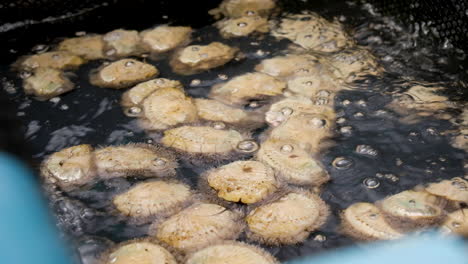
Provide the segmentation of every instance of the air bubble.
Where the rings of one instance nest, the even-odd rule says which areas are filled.
[[[126,111],[128,112],[126,112],[128,116],[139,116],[141,114],[142,110],[140,107],[134,106],[132,107],[131,107]]]
[[[351,135],[353,130],[354,129],[350,126],[344,126],[346,127],[341,127],[340,129],[340,133],[342,133],[344,135]]]
[[[351,159],[344,157],[336,157],[332,163],[332,164],[336,169],[343,170],[350,168],[354,163]]]
[[[318,118],[311,118],[313,119],[309,120],[309,123],[313,126],[317,128],[321,128],[325,126],[326,125],[326,121],[322,119]]]
[[[240,152],[248,153],[256,151],[258,149],[258,145],[255,141],[251,140],[245,140],[238,143],[237,148]]]
[[[293,147],[293,146],[288,144],[286,145],[281,146],[280,151],[283,152],[288,153],[292,152],[294,148]]]
[[[220,130],[221,130],[227,127],[226,126],[223,122],[215,122],[213,125],[214,128]]]
[[[23,79],[30,78],[28,77],[32,76],[32,73],[28,71],[22,71],[20,74],[20,78]]]
[[[32,48],[32,52],[39,53],[37,54],[43,53],[49,50],[50,47],[48,45],[40,44],[38,45],[37,45]]]
[[[338,118],[336,122],[339,124],[341,124],[347,121],[346,120],[346,119],[342,117],[341,117],[339,118]]]
[[[222,80],[227,80],[228,78],[229,77],[225,74],[218,74],[218,78]]]
[[[260,49],[256,51],[256,55],[261,57],[264,56],[265,56],[266,52]]]
[[[341,103],[342,105],[347,106],[348,105],[352,103],[348,100],[343,100]]]
[[[281,113],[284,115],[289,116],[293,113],[293,109],[289,108],[290,107],[286,107],[281,109]]]
[[[372,156],[376,156],[378,155],[378,151],[373,148],[373,147],[369,145],[364,145],[364,144],[362,145],[358,145],[355,150],[356,152],[360,154]]]
[[[197,86],[201,84],[201,80],[197,79],[195,79],[191,81],[190,86]]]
[[[85,36],[87,33],[84,31],[77,31],[79,32],[75,32],[75,36],[82,37],[80,36]]]
[[[367,105],[366,101],[362,100],[360,100],[356,102],[356,104],[362,107],[366,107]]]
[[[111,56],[115,54],[116,52],[116,50],[114,49],[110,49],[108,50],[107,50],[105,54],[108,56]]]
[[[156,159],[155,159],[153,163],[154,165],[159,167],[161,166],[165,166],[167,163],[167,161],[163,159],[159,158],[158,158]]]
[[[127,61],[125,64],[126,67],[129,67],[134,65],[136,63],[133,61]]]
[[[237,26],[242,27],[248,26],[247,25],[247,23],[243,22],[241,22],[237,24]]]
[[[326,236],[319,234],[320,235],[316,235],[314,238],[314,241],[322,242],[326,241],[327,237],[326,239]]]
[[[255,11],[249,10],[247,11],[246,12],[247,17],[248,16],[252,16],[255,15]]]
[[[368,178],[364,179],[363,183],[366,188],[370,189],[374,189],[380,186],[380,182],[376,179],[372,178]]]
[[[363,116],[365,115],[361,112],[358,112],[354,114],[354,117],[359,118],[365,117]]]

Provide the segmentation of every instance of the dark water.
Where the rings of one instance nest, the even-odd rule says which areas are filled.
[[[465,54],[447,45],[435,46],[427,40],[424,31],[413,25],[398,25],[390,19],[371,15],[373,9],[348,3],[334,6],[311,8],[327,18],[338,17],[360,45],[370,47],[387,71],[382,78],[370,77],[355,84],[356,89],[340,92],[335,101],[336,111],[345,121],[337,125],[333,140],[335,144],[323,153],[321,159],[329,173],[332,180],[324,186],[321,196],[332,207],[332,214],[325,226],[298,245],[266,248],[282,261],[354,243],[337,232],[339,212],[353,203],[365,201],[372,202],[421,184],[464,175],[463,162],[467,153],[450,146],[448,137],[440,133],[455,128],[451,122],[429,117],[418,123],[411,125],[401,122],[401,116],[384,107],[392,100],[392,92],[403,90],[404,85],[411,81],[422,81],[433,82],[448,89],[444,92],[452,101],[466,102],[465,76],[466,69],[462,67]],[[152,142],[158,135],[147,135],[136,124],[135,119],[124,116],[119,104],[122,91],[92,87],[88,81],[88,73],[104,61],[93,61],[81,67],[72,78],[78,89],[59,97],[58,101],[40,102],[25,96],[21,90],[21,80],[10,71],[8,65],[1,65],[2,85],[17,106],[17,116],[22,120],[26,131],[26,140],[33,152],[33,161],[37,167],[45,156],[61,149],[78,144],[91,144],[95,146],[123,144],[130,142]],[[124,191],[135,183],[135,179],[116,179],[100,183],[91,189],[65,194],[51,190],[51,205],[57,216],[60,228],[67,234],[83,255],[89,256],[106,248],[111,242],[106,239],[118,242],[146,235],[146,226],[130,226],[109,212],[110,198],[117,193]],[[230,45],[239,47],[246,55],[246,59],[229,63],[222,67],[203,73],[186,77],[173,74],[166,61],[147,61],[158,67],[161,77],[180,80],[184,85],[188,94],[194,97],[206,96],[211,86],[222,81],[217,75],[225,73],[229,78],[250,71],[262,59],[282,54],[289,43],[266,36],[262,39],[244,38],[222,41]],[[205,44],[221,39],[216,30],[209,26],[196,31],[193,44]],[[194,185],[198,174],[207,169],[184,164],[179,170],[179,177]],[[352,162],[348,169],[338,169],[331,164],[339,156]],[[369,178],[379,182],[379,188],[367,189],[362,181]],[[306,7],[296,4],[284,7],[292,11],[302,10]],[[363,154],[356,151],[358,145],[372,151]],[[342,127],[351,127],[351,133],[341,133]],[[449,113],[456,116],[462,109],[455,109]],[[190,85],[195,78],[202,82],[198,85]],[[323,241],[316,235],[322,235]],[[349,104],[341,103],[348,100]]]

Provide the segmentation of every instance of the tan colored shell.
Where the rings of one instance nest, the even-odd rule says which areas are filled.
[[[236,161],[207,172],[206,179],[210,187],[217,191],[218,197],[231,202],[241,202],[247,204],[255,203],[262,200],[278,189],[278,183],[275,177],[273,169],[257,161]]]
[[[299,146],[304,149],[311,152],[316,153],[320,150],[320,145],[324,139],[331,137],[332,134],[331,129],[331,124],[327,117],[320,114],[298,114],[290,117],[284,122],[271,130],[269,134],[269,139],[274,139],[284,141],[293,141],[299,143]]]
[[[213,87],[209,96],[224,103],[237,105],[246,103],[250,99],[280,95],[286,86],[285,82],[263,73],[248,73],[236,77],[226,83],[219,85]]]
[[[199,249],[216,242],[223,240],[236,239],[242,230],[242,226],[239,220],[240,215],[221,206],[214,204],[201,203],[193,205],[174,215],[155,227],[151,228],[156,231],[155,235],[157,239],[179,250],[187,252]]]
[[[314,194],[302,190],[297,192],[291,192],[283,196],[274,202],[266,204],[256,208],[247,215],[246,219],[248,226],[248,232],[247,234],[250,239],[270,245],[285,244],[294,244],[305,240],[311,232],[317,229],[325,223],[329,213],[328,207],[322,199]]]
[[[106,255],[103,260],[103,264],[152,264],[156,263],[167,264],[177,264],[176,258],[165,248],[155,243],[146,239],[144,240],[137,240],[123,243],[119,245],[108,253]]]
[[[462,127],[460,130],[459,134],[452,138],[451,143],[452,146],[456,148],[462,149],[466,151],[468,151],[468,127]]]
[[[183,89],[182,85],[179,81],[162,78],[157,78],[159,79],[155,79],[140,83],[133,87],[122,95],[121,103],[123,107],[128,108],[136,106],[140,106],[144,99],[145,99],[156,90],[164,88],[172,88]]]
[[[37,68],[34,72],[34,74],[23,81],[23,87],[26,94],[32,94],[43,100],[49,99],[58,95],[68,92],[74,88],[74,84],[59,70],[51,68]]]
[[[468,181],[463,179],[459,177],[456,177],[449,180],[444,180],[440,182],[429,184],[424,190],[434,195],[442,197],[450,201],[461,203],[468,204]]]
[[[66,39],[59,43],[58,48],[59,50],[66,51],[89,60],[94,60],[104,58],[103,49],[104,51],[104,42],[101,35],[88,35],[86,36],[71,38]]]
[[[156,76],[159,72],[157,68],[150,64],[145,63],[132,59],[123,59],[114,62],[108,65],[103,66],[96,73],[92,74],[90,78],[90,82],[94,85],[107,88],[111,88],[118,89],[127,87],[135,84],[152,78]]]
[[[226,105],[216,100],[198,98],[193,100],[194,101],[198,111],[198,116],[203,119],[211,121],[218,121],[231,124],[245,124],[256,123],[260,124],[263,123],[263,117],[258,113],[250,113],[242,109]]]
[[[366,75],[380,75],[383,71],[381,67],[378,63],[376,57],[366,49],[362,48],[353,48],[351,49],[347,49],[335,54],[328,57],[324,58],[325,62],[330,64],[330,72],[338,78],[346,82],[351,82],[355,80],[359,79]]]
[[[209,11],[209,13],[213,15],[218,18],[221,14],[227,17],[235,18],[249,16],[257,15],[262,16],[267,16],[272,13],[273,10],[276,6],[275,0],[224,0],[218,8]]]
[[[190,27],[172,26],[162,25],[149,30],[142,31],[140,34],[144,47],[154,53],[163,53],[174,49],[178,47],[189,43],[192,30]]]
[[[91,182],[96,178],[96,171],[93,162],[93,148],[89,145],[84,144],[66,148],[54,153],[44,160],[41,166],[41,176],[48,182],[58,185],[62,190],[67,191]]]
[[[42,67],[45,68],[51,68],[64,70],[68,69],[72,69],[76,68],[85,63],[83,59],[69,52],[65,51],[54,51],[50,52],[47,52],[22,58],[16,63],[16,67],[27,70],[31,70]]]
[[[107,33],[103,37],[105,44],[105,55],[112,57],[124,57],[139,54],[142,50],[140,46],[140,37],[138,31],[132,30],[117,29]]]
[[[179,88],[162,88],[155,91],[143,101],[143,114],[141,122],[140,122],[145,129],[152,130],[160,130],[169,128],[180,124],[189,123],[197,121],[197,110],[191,98],[185,95],[184,91]]]
[[[177,128],[166,130],[162,139],[161,142],[165,146],[174,148],[178,150],[194,154],[226,154],[237,149],[238,144],[244,140],[244,137],[238,132],[234,130],[220,130],[206,126],[182,126]]]
[[[327,173],[321,166],[318,161],[313,158],[307,151],[302,148],[294,141],[286,141],[274,139],[268,139],[262,143],[256,156],[258,160],[268,165],[277,171],[280,177],[284,179],[288,183],[300,185],[311,185],[318,186],[329,180],[329,177]]]
[[[318,58],[315,56],[304,54],[292,54],[290,55],[273,57],[273,58],[263,60],[260,64],[256,65],[255,70],[278,78],[282,79],[294,76],[319,76],[321,71],[321,67],[319,63]]]
[[[270,125],[274,126],[278,126],[290,118],[298,115],[307,114],[315,114],[322,115],[326,119],[329,124],[333,123],[336,115],[333,108],[327,105],[322,105],[314,103],[311,99],[305,97],[299,96],[294,96],[287,98],[283,99],[271,105],[269,110],[265,113],[265,119]]]
[[[144,221],[150,220],[151,217],[160,216],[166,216],[174,213],[186,204],[191,199],[192,193],[189,186],[181,183],[164,181],[151,181],[137,184],[127,191],[114,197],[113,202],[119,213],[137,220],[140,224]]]
[[[445,215],[443,208],[444,206],[442,199],[426,192],[422,192],[409,190],[388,197],[383,200],[378,202],[377,204],[390,224],[396,228],[406,231],[430,226],[439,223]]]
[[[315,99],[316,100],[320,98],[325,98],[328,100],[327,104],[333,105],[334,92],[341,90],[342,88],[335,80],[328,75],[310,75],[308,76],[301,76],[290,79],[287,84],[288,90],[296,94],[297,95]]]
[[[95,151],[95,163],[100,177],[104,178],[108,178],[132,176],[155,177],[175,176],[175,169],[177,165],[175,158],[171,153],[164,149],[153,145],[145,144],[127,144],[129,145],[115,146],[111,146],[99,149]]]
[[[207,45],[194,45],[183,48],[174,54],[170,62],[173,71],[182,75],[189,75],[201,72],[221,66],[228,62],[234,58],[238,50],[237,48],[233,48],[219,42],[213,42]]]
[[[391,227],[378,207],[370,203],[355,203],[344,210],[341,216],[342,223],[341,230],[347,235],[359,240],[391,240],[401,238],[403,234]]]
[[[223,37],[228,38],[246,36],[256,32],[261,33],[265,33],[269,31],[269,24],[267,19],[259,16],[246,16],[248,17],[243,17],[231,19],[225,19],[220,21],[215,24],[218,28],[220,32]]]
[[[463,236],[468,237],[468,209],[460,209],[458,210],[453,212],[447,215],[447,216],[442,224],[441,228],[443,232],[457,234]]]
[[[226,264],[277,264],[279,263],[274,257],[264,250],[258,247],[244,243],[231,241],[233,242],[225,242],[213,245],[196,252],[189,256],[185,263],[186,264],[217,264],[221,263]]]

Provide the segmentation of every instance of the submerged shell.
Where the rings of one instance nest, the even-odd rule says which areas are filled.
[[[213,87],[210,93],[210,97],[211,97],[227,104],[236,104],[234,105],[244,104],[251,99],[280,95],[286,86],[285,82],[263,73],[248,73],[236,77],[226,83],[219,85]]]
[[[426,192],[421,192],[409,190],[388,197],[378,203],[378,205],[391,225],[402,230],[410,230],[427,227],[438,223],[443,218],[445,213],[443,209],[444,205],[442,199]]]
[[[184,45],[189,43],[192,30],[190,27],[172,26],[162,25],[149,30],[146,30],[140,33],[141,38],[142,42],[146,49],[154,53],[163,53]]]
[[[218,197],[231,202],[241,202],[247,204],[255,203],[262,200],[278,189],[278,183],[275,177],[273,169],[257,161],[236,161],[223,166],[209,171],[207,174],[205,179],[210,187],[217,191]]]
[[[157,68],[150,64],[145,63],[132,59],[123,59],[114,62],[108,65],[101,67],[96,73],[92,74],[90,78],[90,82],[94,85],[107,88],[112,88],[117,89],[124,88],[149,79],[155,77],[159,72]]]
[[[211,121],[218,121],[231,124],[241,125],[261,125],[263,122],[263,117],[260,113],[252,112],[248,112],[239,108],[227,105],[215,100],[198,98],[193,100],[194,101],[198,111],[198,116],[203,119]]]
[[[107,33],[103,37],[105,44],[105,54],[110,57],[124,57],[134,55],[141,53],[142,49],[140,45],[140,37],[137,31],[131,30],[118,29]]]
[[[276,0],[224,0],[218,8],[211,10],[208,12],[216,17],[222,15],[233,18],[249,16],[257,15],[262,16],[267,16],[272,13],[273,10],[276,6]]]
[[[127,145],[106,147],[95,151],[95,162],[100,178],[108,178],[134,176],[153,177],[157,177],[174,176],[177,165],[175,158],[169,151],[157,146],[146,144],[129,144]]]
[[[186,204],[188,203],[192,195],[190,187],[182,183],[162,181],[151,181],[137,184],[127,191],[114,197],[113,203],[119,212],[120,213],[133,219],[140,223],[148,220],[152,217],[159,216],[166,216],[174,213]]]
[[[93,162],[93,148],[89,145],[84,144],[71,147],[64,149],[49,156],[41,165],[41,175],[46,181],[57,185],[65,191],[84,185],[93,181],[96,175],[96,171]]]
[[[443,232],[457,234],[463,236],[468,237],[468,209],[461,209],[448,214],[447,216],[442,224],[441,228]]]
[[[244,138],[240,133],[234,130],[220,130],[206,126],[183,126],[165,131],[161,143],[168,147],[174,148],[180,151],[196,154],[227,154],[232,151],[237,150],[240,143],[243,142]]]
[[[336,115],[333,108],[331,106],[318,104],[314,103],[311,99],[304,97],[300,96],[296,96],[283,99],[271,105],[270,108],[265,115],[265,118],[268,123],[273,126],[277,126],[286,121],[290,118],[298,115],[307,114],[318,114],[323,116],[329,124],[333,123]]]
[[[142,240],[135,240],[123,243],[112,249],[104,256],[103,260],[103,264],[151,264],[156,263],[173,264],[177,264],[176,258],[165,248],[147,239]]]
[[[22,69],[28,70],[32,70],[38,68],[51,68],[64,70],[76,68],[85,63],[83,59],[69,52],[65,51],[54,51],[50,52],[47,52],[22,58],[17,62],[15,67]]]
[[[177,214],[169,218],[160,224],[152,227],[155,231],[157,239],[175,248],[185,252],[198,249],[219,241],[231,239],[236,239],[242,230],[242,226],[239,220],[240,215],[221,206],[214,204],[208,204],[197,204],[185,209]]]
[[[468,205],[468,181],[463,179],[459,177],[456,177],[449,180],[444,180],[440,182],[429,184],[424,190],[434,195],[439,196],[451,201],[461,204]]]
[[[359,79],[366,75],[379,75],[383,70],[379,65],[375,56],[366,49],[362,48],[355,48],[351,49],[348,49],[336,54],[327,57],[323,59],[331,65],[330,70],[336,77],[347,82],[351,82],[355,80]]]
[[[318,76],[321,70],[321,66],[320,65],[317,57],[315,56],[304,54],[296,55],[298,54],[291,54],[293,55],[279,56],[263,60],[262,60],[260,64],[256,65],[255,70],[278,78],[282,79],[293,76],[309,76],[311,75]]]
[[[391,227],[378,207],[370,203],[355,203],[344,210],[341,215],[342,225],[341,230],[346,234],[358,240],[389,240],[401,238],[403,234]]]
[[[197,121],[197,110],[191,98],[186,96],[182,89],[178,88],[162,88],[155,91],[143,101],[143,114],[141,123],[144,128],[150,130],[160,130],[169,128],[180,124],[189,123]]]
[[[43,100],[49,99],[58,95],[68,92],[74,88],[74,84],[59,70],[51,68],[37,68],[34,72],[34,74],[28,78],[25,79],[23,83],[23,87],[26,94],[32,94]]]
[[[86,59],[93,60],[104,58],[104,52],[103,54],[104,46],[104,42],[101,35],[90,35],[86,36],[65,39],[59,43],[58,48],[60,50],[69,52]]]
[[[222,36],[226,38],[239,37],[243,36],[247,36],[255,32],[261,33],[265,33],[269,31],[269,24],[267,19],[259,16],[247,16],[249,17],[244,17],[232,19],[227,19],[219,21],[215,24],[219,29]]]
[[[299,192],[291,192],[283,196],[274,202],[263,205],[250,212],[246,218],[248,226],[248,238],[270,245],[283,244],[294,244],[305,240],[311,232],[315,230],[324,224],[329,214],[328,206],[317,195],[307,192],[297,191]]]
[[[159,79],[154,79],[149,81],[143,82],[133,87],[122,95],[122,99],[121,103],[124,108],[130,108],[136,106],[140,106],[144,99],[145,99],[156,90],[164,88],[172,88],[183,89],[182,85],[179,81],[162,78],[157,78]]]
[[[294,141],[287,141],[272,139],[268,139],[262,143],[256,157],[260,161],[272,167],[279,175],[283,179],[288,183],[300,185],[311,185],[318,186],[329,180],[329,177],[327,173],[321,166],[318,161],[311,156],[307,151],[302,148]]]
[[[213,245],[196,252],[189,256],[185,264],[217,264],[221,263],[226,264],[277,264],[279,263],[274,257],[264,250],[258,247],[240,242],[236,242],[225,242]]]
[[[189,75],[205,71],[223,65],[233,59],[238,51],[239,50],[218,42],[213,42],[207,45],[193,45],[184,48],[175,53],[170,62],[173,71],[182,75]]]

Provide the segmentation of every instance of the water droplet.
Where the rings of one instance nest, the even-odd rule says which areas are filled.
[[[246,12],[247,17],[248,16],[252,16],[255,15],[255,11],[249,10],[247,11]]]
[[[354,117],[359,118],[361,118],[365,115],[361,112],[358,112],[354,114]]]
[[[341,124],[347,121],[346,120],[346,119],[342,117],[341,117],[339,118],[338,118],[336,122],[339,124]]]
[[[332,164],[336,169],[343,170],[350,168],[354,163],[351,159],[344,157],[338,157],[333,160]]]
[[[364,145],[364,144],[362,145],[358,145],[355,150],[356,152],[360,154],[372,156],[376,156],[378,155],[378,151],[373,148],[373,147],[369,145]]]
[[[197,86],[201,84],[201,80],[197,79],[193,79],[190,84],[190,86]]]
[[[280,151],[283,152],[288,153],[292,152],[294,148],[293,147],[293,146],[288,144],[286,145],[281,146]]]
[[[133,107],[128,108],[126,112],[127,115],[130,116],[138,116],[142,113],[142,109],[141,108],[137,106],[133,106]]]
[[[353,130],[351,126],[345,126],[340,128],[340,133],[344,134],[342,135],[347,135],[347,136],[351,135]]]
[[[324,127],[326,125],[326,121],[322,119],[318,118],[311,118],[313,119],[309,120],[309,125],[310,123],[313,127],[320,128]]]
[[[322,242],[326,241],[327,237],[326,239],[326,236],[319,234],[320,235],[316,235],[314,238],[314,241]]]
[[[114,49],[110,49],[108,50],[104,53],[108,56],[111,56],[115,54],[116,52],[116,50]]]
[[[218,74],[218,78],[222,80],[227,80],[228,78],[229,77],[225,74]]]
[[[38,53],[38,54],[46,52],[50,47],[48,45],[40,44],[38,45],[37,45],[32,48],[32,52]]]
[[[348,100],[344,100],[340,103],[345,106],[346,106],[350,104],[351,102]]]
[[[258,149],[258,145],[255,141],[251,140],[245,140],[238,143],[237,148],[240,152],[248,153],[256,151]]]
[[[166,165],[167,161],[163,159],[159,158],[156,158],[153,163],[154,165],[159,167],[164,166]]]
[[[254,109],[259,107],[261,105],[257,102],[252,102],[250,103],[249,103],[248,107]]]
[[[256,55],[259,56],[264,56],[266,54],[265,51],[264,51],[260,49],[256,51]]]
[[[248,26],[247,25],[247,23],[243,22],[241,22],[237,24],[237,26],[242,27]]]
[[[366,101],[365,101],[361,99],[362,100],[357,101],[356,104],[362,107],[366,107],[367,105]]]
[[[378,187],[379,187],[380,183],[377,179],[371,178],[367,178],[365,179],[364,179],[363,183],[366,188],[370,189],[374,189]]]
[[[55,98],[51,98],[49,101],[55,104],[58,104],[56,103],[60,102],[61,98],[60,100],[60,97],[53,97]]]
[[[215,122],[213,125],[214,128],[220,130],[221,130],[227,127],[226,126],[223,122]]]
[[[126,67],[130,67],[134,65],[136,63],[133,61],[127,61],[125,64]]]
[[[288,107],[285,107],[281,109],[281,113],[286,116],[290,116],[293,112],[293,109],[292,109]]]

